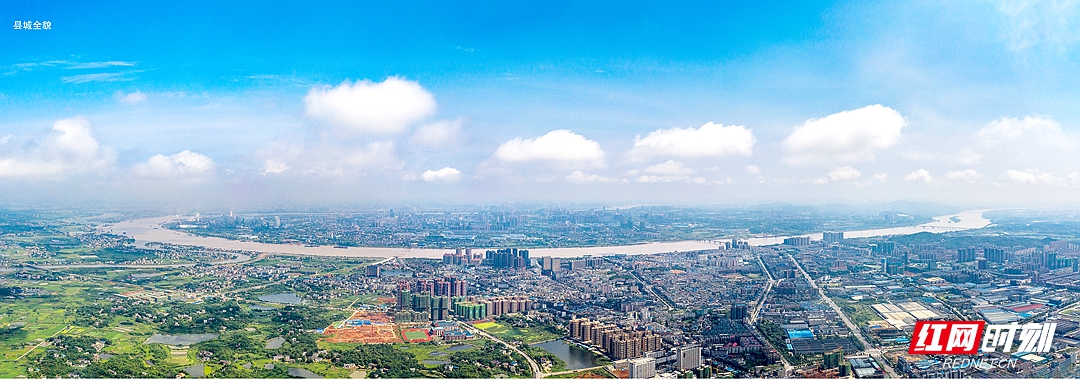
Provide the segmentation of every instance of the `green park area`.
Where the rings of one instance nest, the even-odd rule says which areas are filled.
[[[23,289],[19,296],[6,299],[0,305],[0,377],[173,377],[184,371],[187,376],[281,378],[310,373],[326,377],[376,377],[389,378],[438,377],[531,378],[531,370],[525,360],[502,345],[482,339],[451,343],[371,344],[326,343],[323,335],[311,332],[348,317],[349,311],[314,305],[276,305],[270,307],[241,298],[204,298],[197,301],[158,301],[117,296],[142,288],[118,284],[80,281],[76,276],[65,275],[6,282],[7,289]],[[360,296],[365,301],[376,301],[378,296]]]
[[[499,320],[475,324],[474,326],[510,343],[517,342],[528,344],[541,342],[560,338],[564,335],[555,331],[549,326],[539,323],[532,322],[522,317],[512,317]]]

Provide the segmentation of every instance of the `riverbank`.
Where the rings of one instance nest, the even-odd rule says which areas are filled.
[[[376,257],[441,258],[449,249],[369,247],[353,247],[341,248],[330,246],[308,246],[231,240],[223,238],[198,236],[165,228],[160,225],[175,218],[171,216],[130,220],[100,227],[106,231],[134,238],[138,247],[153,242],[224,249],[286,254],[344,257]],[[679,241],[603,247],[541,248],[529,249],[532,257],[550,256],[555,257],[579,257],[587,255],[598,256],[617,254],[637,255],[714,249],[719,245],[719,241]],[[981,228],[990,224],[989,220],[983,217],[983,213],[991,210],[973,210],[935,217],[933,222],[912,226],[854,231],[844,231],[845,238],[860,238],[897,235],[906,235],[924,232],[939,233]],[[791,236],[764,236],[746,239],[752,247],[779,244]],[[817,240],[822,239],[822,233],[800,235]]]

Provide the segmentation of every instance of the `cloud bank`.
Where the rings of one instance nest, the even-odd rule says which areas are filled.
[[[795,129],[781,144],[786,154],[785,161],[791,165],[856,162],[873,160],[875,151],[892,146],[900,140],[902,128],[906,125],[906,121],[897,111],[879,104],[837,113],[818,119],[811,119]]]
[[[212,159],[204,155],[187,150],[168,156],[160,154],[155,155],[149,158],[147,162],[136,165],[132,168],[132,172],[136,177],[145,178],[170,178],[193,177],[209,173],[215,166]]]
[[[698,128],[683,128],[661,129],[652,132],[643,137],[639,136],[635,137],[634,145],[629,154],[632,159],[641,160],[653,157],[718,157],[730,155],[751,156],[756,140],[751,130],[741,126],[726,126],[709,122]]]
[[[421,179],[427,182],[455,182],[461,179],[462,174],[457,168],[445,167],[437,170],[428,170],[421,174]]]
[[[514,163],[537,161],[557,163],[562,166],[599,167],[604,166],[605,153],[599,144],[569,130],[562,129],[549,132],[540,137],[524,139],[519,137],[501,144],[497,149],[494,155],[498,160]]]
[[[40,144],[30,143],[23,146],[14,146],[14,137],[6,137],[0,141],[0,177],[17,178],[58,178],[66,175],[104,170],[112,166],[116,155],[113,149],[101,146],[93,135],[89,121],[82,117],[57,120],[53,125],[51,134]]]
[[[335,87],[326,86],[312,88],[304,99],[306,115],[344,130],[360,134],[391,134],[403,132],[410,126],[431,117],[436,112],[436,103],[433,95],[416,82],[410,81],[395,77],[390,77],[380,83],[365,80],[353,82],[347,80]]]

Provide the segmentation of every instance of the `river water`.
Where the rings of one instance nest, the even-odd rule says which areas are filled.
[[[118,234],[122,233],[136,240],[136,245],[144,246],[147,242],[154,242],[260,252],[325,256],[364,257],[382,257],[441,258],[449,249],[365,247],[338,248],[330,246],[309,246],[231,240],[217,237],[203,237],[164,228],[161,224],[173,220],[173,216],[129,220],[102,227],[107,231]],[[544,248],[529,249],[531,256],[576,257],[587,255],[599,256],[613,254],[627,254],[631,255],[714,249],[719,245],[714,241],[681,241],[605,247]],[[844,232],[846,238],[872,237],[894,235],[904,235],[926,232],[936,233],[981,228],[990,224],[989,220],[983,217],[984,210],[975,210],[935,217],[933,222],[912,226]],[[747,239],[750,245],[762,246],[782,243],[783,239],[791,236],[764,236]],[[802,235],[821,240],[822,233]]]

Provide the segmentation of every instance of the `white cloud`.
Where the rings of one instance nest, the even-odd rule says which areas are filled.
[[[606,177],[595,174],[586,173],[580,170],[575,170],[565,177],[564,180],[568,182],[587,184],[588,183],[610,183],[619,182],[621,179],[610,177]]]
[[[1080,139],[1075,132],[1067,130],[1051,118],[1043,116],[1029,116],[1021,118],[1004,117],[989,123],[974,134],[972,148],[980,154],[980,165],[984,168],[990,167],[999,170],[1020,167],[1037,167],[1047,171],[1070,172],[1080,164]]]
[[[716,157],[730,155],[737,155],[750,156],[754,145],[756,141],[752,131],[742,126],[726,126],[709,122],[696,129],[692,128],[684,128],[660,129],[652,132],[644,137],[636,136],[634,146],[628,154],[633,160],[641,160],[651,157]]]
[[[285,163],[275,159],[267,159],[264,163],[264,167],[262,173],[263,175],[270,174],[276,174],[281,173],[290,169],[290,167]]]
[[[1031,50],[1047,50],[1051,53],[1063,54],[1080,42],[1080,3],[1073,1],[1006,0],[998,2],[998,11],[1004,16],[1004,22],[999,24],[1009,49],[1017,53],[1027,52]]]
[[[14,148],[0,150],[0,177],[22,177],[26,178],[43,177],[55,177],[73,173],[90,172],[110,168],[115,159],[115,152],[110,148],[101,146],[92,134],[89,121],[82,117],[57,120],[53,126],[53,133],[41,144],[25,144],[31,147],[23,149]],[[0,147],[13,140],[14,136],[6,136]]]
[[[442,146],[458,139],[462,133],[461,129],[462,119],[455,120],[442,120],[421,126],[415,131],[410,139],[412,143],[423,146],[432,147]]]
[[[1002,177],[1015,184],[1037,184],[1041,183],[1046,184],[1050,184],[1059,183],[1063,181],[1062,179],[1057,177],[1052,173],[1048,173],[1042,172],[1036,169],[1030,169],[1023,171],[1012,169],[1005,171]]]
[[[130,81],[135,79],[124,72],[115,72],[113,73],[102,73],[86,74],[70,76],[65,76],[61,77],[61,81],[65,83],[82,84],[92,82],[107,82]]]
[[[870,161],[874,159],[874,151],[892,146],[900,140],[901,129],[907,124],[899,112],[881,105],[872,105],[854,110],[845,111],[827,116],[823,118],[807,120],[802,126],[797,128],[781,143],[786,153],[785,162],[794,165],[820,163]]]
[[[402,132],[411,125],[428,118],[435,113],[436,103],[433,95],[417,83],[395,77],[390,77],[379,84],[367,80],[352,82],[346,81],[335,87],[326,86],[312,88],[304,99],[306,107],[305,112],[307,116],[323,121],[347,131],[358,133],[383,134]]]
[[[968,169],[964,170],[960,170],[950,171],[945,174],[946,178],[953,180],[960,181],[964,181],[971,182],[980,179],[983,175],[972,169]]]
[[[685,175],[694,174],[696,170],[686,167],[682,163],[672,160],[670,160],[665,162],[647,167],[643,170],[647,173],[672,176],[677,175]]]
[[[147,96],[139,91],[131,93],[125,94],[121,91],[117,91],[114,96],[119,102],[127,104],[136,104],[147,101]]]
[[[920,169],[916,171],[911,173],[903,178],[907,181],[920,182],[930,183],[934,180],[928,170]]]
[[[145,178],[169,178],[197,176],[209,173],[215,166],[212,159],[204,155],[186,150],[169,156],[158,154],[149,158],[147,162],[138,164],[132,168],[132,172],[135,176]]]
[[[816,178],[813,182],[816,184],[826,184],[831,182],[835,182],[851,180],[861,177],[861,172],[850,166],[835,167],[831,170],[823,177]]]
[[[875,180],[876,180],[883,183],[887,181],[887,174],[885,173],[876,173],[878,174],[874,174],[874,176]]]
[[[544,135],[536,138],[523,139],[519,137],[504,143],[498,147],[494,155],[497,159],[508,162],[551,161],[570,166],[583,166],[600,167],[604,165],[605,153],[597,142],[586,138],[571,131],[563,129],[551,131]]]
[[[99,62],[70,63],[72,64],[66,69],[92,69],[105,68],[119,66],[135,66],[135,63],[131,62],[119,61],[101,61]]]
[[[746,173],[754,175],[762,173],[759,167],[755,165],[747,165],[745,168]]]
[[[428,170],[421,174],[422,179],[427,182],[455,182],[461,179],[462,174],[457,168],[445,167],[437,170]]]
[[[1037,140],[1032,142],[1039,142],[1051,145],[1067,144],[1072,139],[1064,134],[1059,123],[1051,119],[1037,116],[1028,116],[1022,119],[1005,117],[992,122],[977,132],[977,137],[985,146],[992,146],[1005,145],[1023,138],[1031,138]]]

